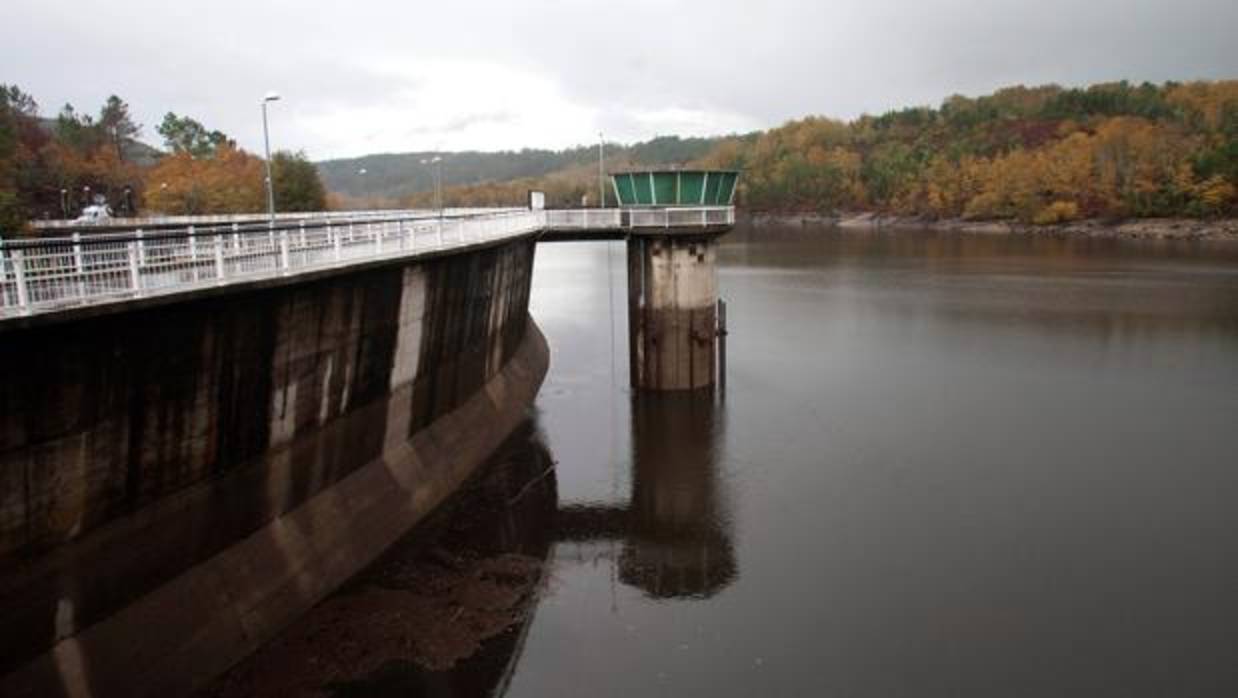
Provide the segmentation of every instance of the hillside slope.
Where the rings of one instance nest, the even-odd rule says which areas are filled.
[[[557,172],[581,167],[596,166],[598,154],[596,144],[557,151],[538,149],[498,152],[417,152],[393,154],[377,154],[354,158],[330,160],[316,163],[328,190],[351,197],[369,197],[399,200],[416,193],[430,191],[433,186],[431,166],[420,162],[441,155],[443,186],[448,187],[540,177]],[[717,138],[683,138],[668,135],[628,146],[606,144],[607,161],[628,161],[649,164],[667,164],[688,162],[705,156],[723,139]]]

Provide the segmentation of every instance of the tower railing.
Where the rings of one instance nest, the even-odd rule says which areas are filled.
[[[669,207],[547,210],[546,215],[547,229],[552,230],[613,230],[651,228],[673,228],[677,229],[708,228],[735,225],[735,211],[733,206],[704,206],[700,207]]]

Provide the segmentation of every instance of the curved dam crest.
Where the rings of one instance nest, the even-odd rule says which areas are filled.
[[[300,284],[264,287],[68,323],[47,323],[4,339],[0,351],[5,373],[0,399],[0,621],[7,630],[0,639],[0,693],[7,695],[155,695],[190,691],[252,650],[379,553],[454,491],[522,420],[548,368],[547,344],[527,313],[536,236],[530,235],[453,255],[392,261],[362,269],[345,268]]]

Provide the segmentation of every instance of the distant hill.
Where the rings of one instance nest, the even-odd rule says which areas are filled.
[[[151,166],[168,153],[158,149],[143,142],[135,140],[125,140],[123,148],[123,155],[126,161],[132,162],[143,167]]]
[[[440,153],[426,152],[369,155],[356,158],[330,160],[316,163],[328,190],[356,197],[379,197],[397,199],[432,189],[432,169],[420,161],[442,156],[442,174],[444,187],[540,176],[597,162],[597,148],[595,144],[558,151],[533,149],[497,152],[479,152],[475,151]],[[723,138],[685,138],[665,136],[627,146],[606,144],[607,159],[624,160],[650,165],[683,163],[701,158],[712,150]]]

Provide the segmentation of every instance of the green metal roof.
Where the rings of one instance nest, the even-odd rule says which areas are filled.
[[[739,173],[733,170],[675,169],[648,169],[616,172],[611,174],[614,193],[621,207],[642,206],[674,207],[709,206],[724,206],[732,204]]]

